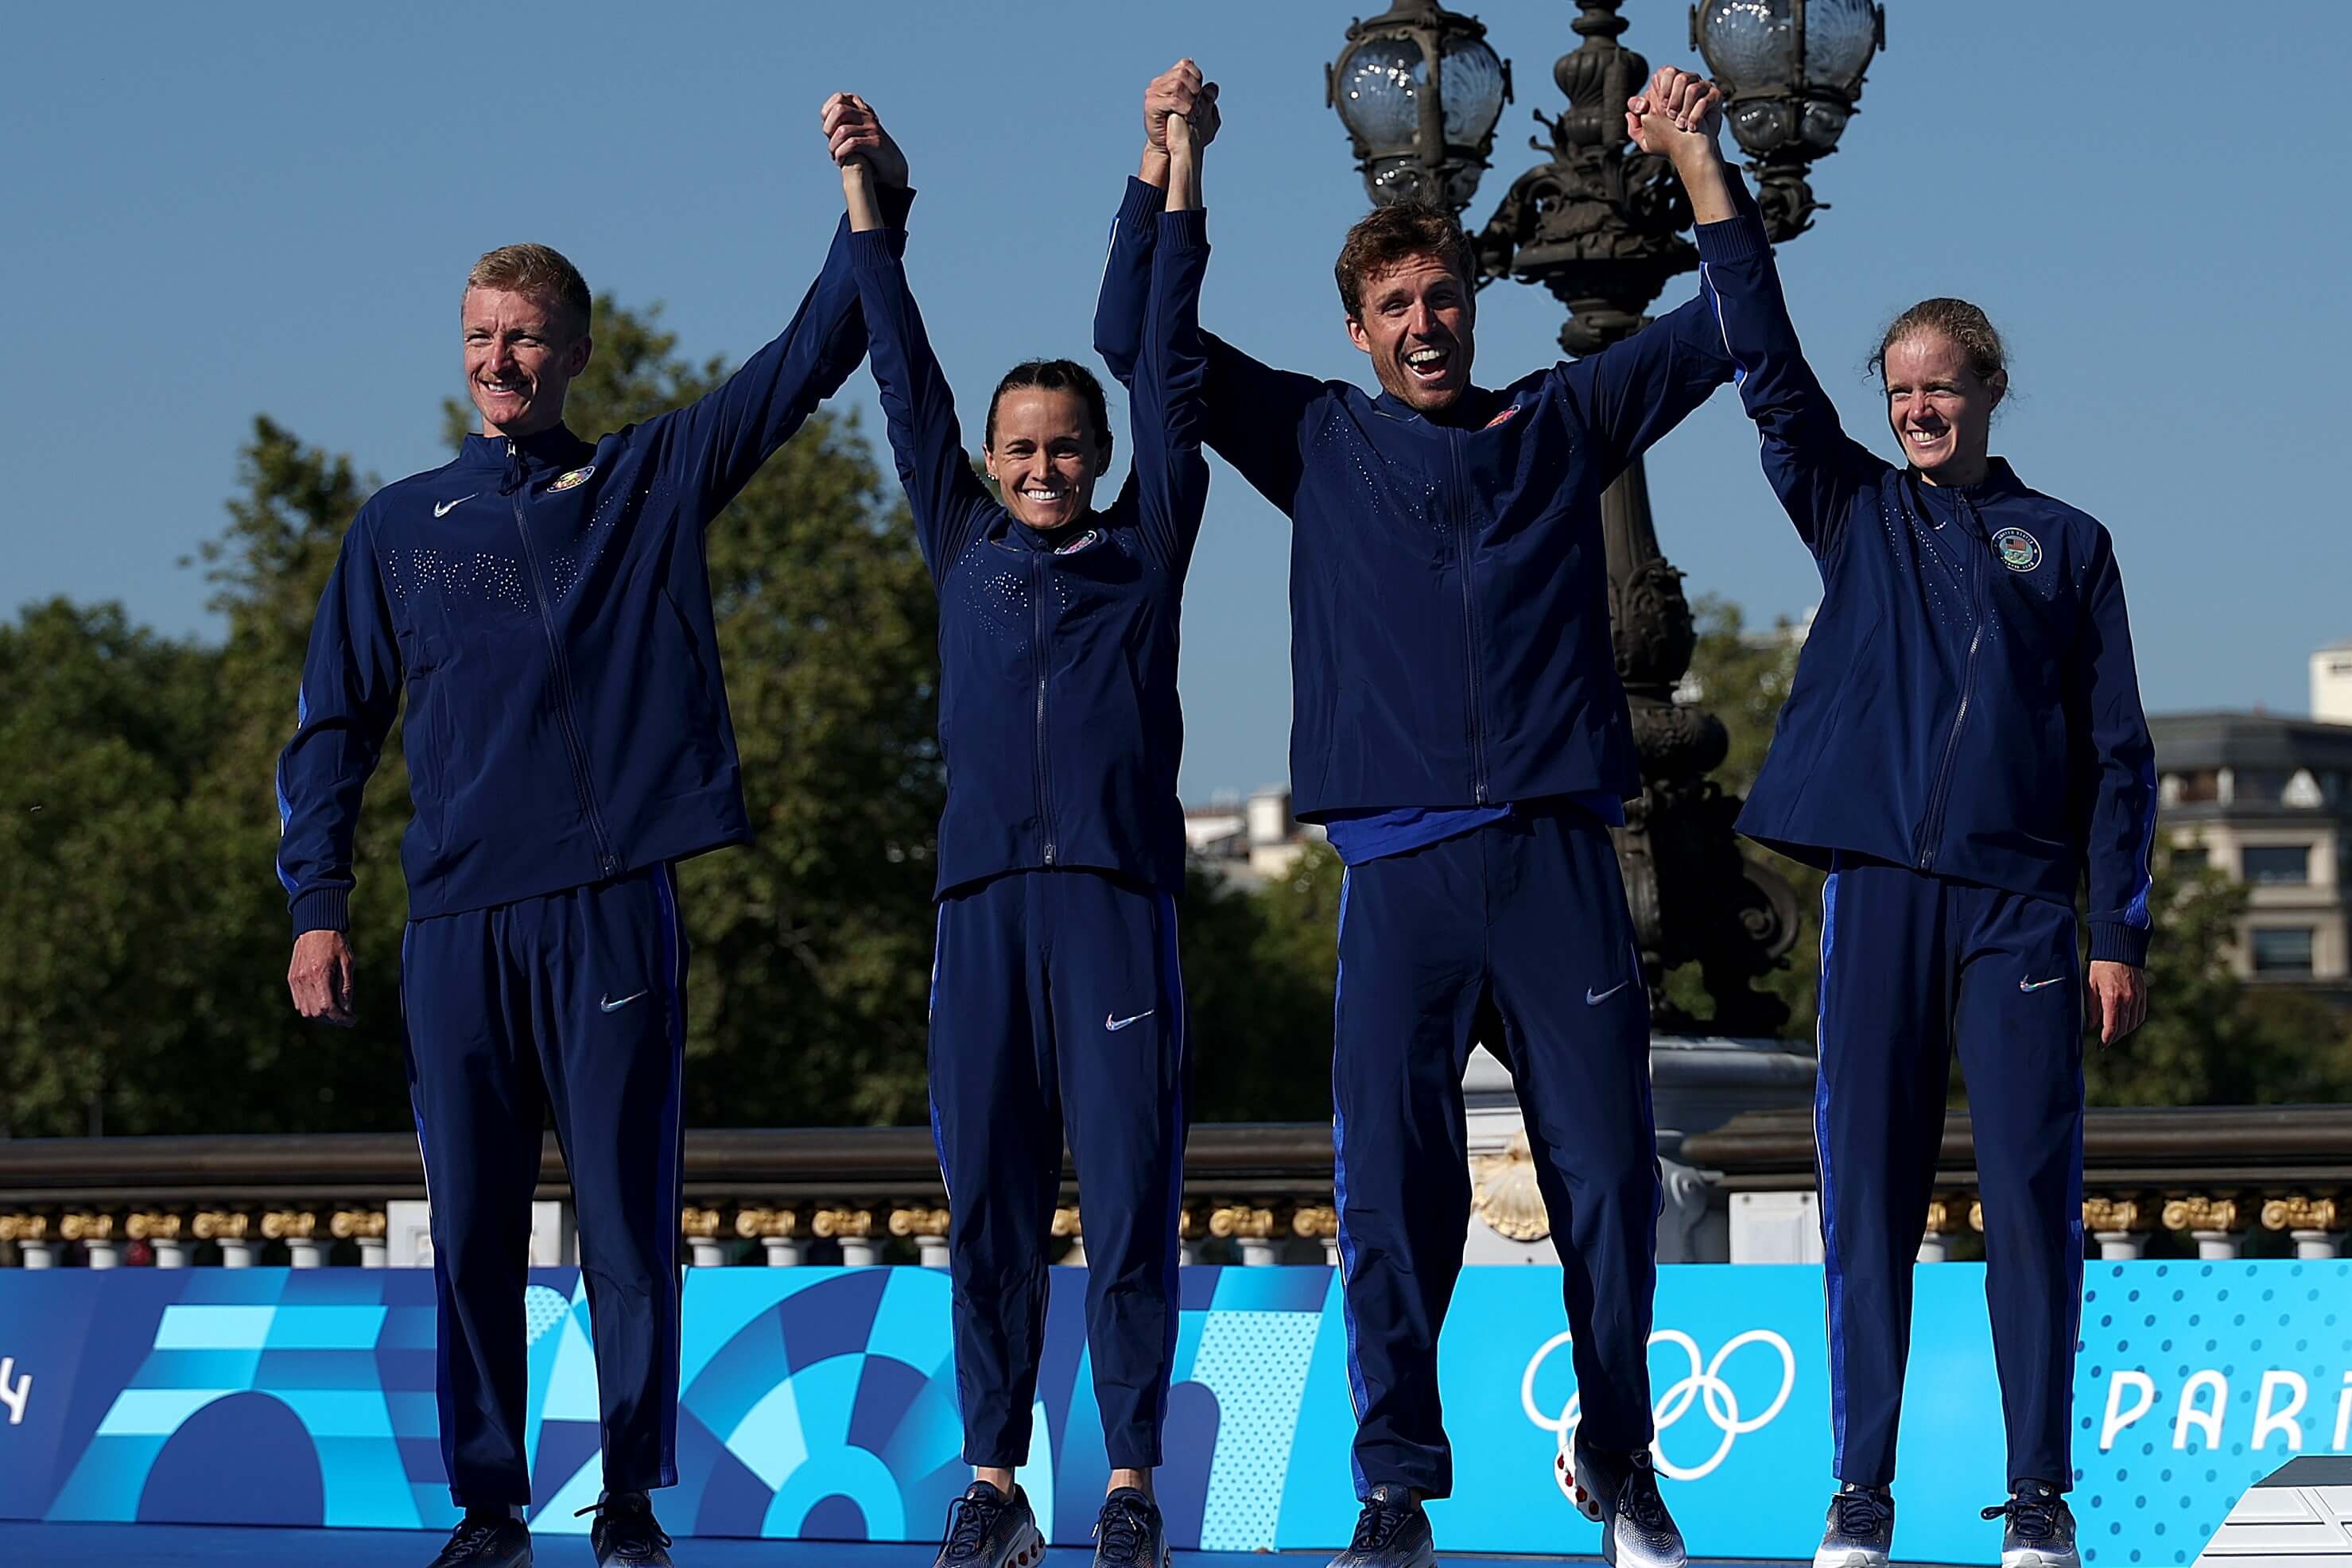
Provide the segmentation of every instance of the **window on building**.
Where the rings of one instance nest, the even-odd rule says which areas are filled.
[[[2186,804],[2209,803],[2220,799],[2220,784],[2218,769],[2190,770],[2178,774],[2178,801]]]
[[[2253,970],[2258,973],[2310,973],[2313,968],[2314,928],[2308,927],[2256,928],[2249,933]]]
[[[2258,884],[2307,884],[2310,879],[2310,846],[2306,844],[2293,845],[2249,845],[2242,847],[2242,856],[2244,880]]]
[[[2210,850],[2204,844],[2175,846],[2170,852],[2170,865],[2177,873],[2185,876],[2195,876],[2204,871],[2210,863]]]
[[[2287,805],[2303,808],[2316,808],[2326,804],[2326,796],[2316,775],[2309,769],[2295,771],[2283,790],[2282,800]]]
[[[2234,800],[2241,804],[2280,804],[2284,798],[2290,776],[2284,770],[2242,768],[2234,770]]]

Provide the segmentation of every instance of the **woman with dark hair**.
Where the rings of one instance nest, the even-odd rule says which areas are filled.
[[[982,451],[996,499],[968,465],[951,399],[873,193],[864,157],[881,133],[854,97],[826,124],[849,205],[853,258],[892,448],[940,600],[940,738],[950,784],[940,829],[929,1059],[933,1124],[948,1194],[957,1379],[972,1483],[952,1505],[938,1563],[947,1568],[1026,1568],[1043,1560],[1044,1537],[1013,1473],[1027,1459],[1047,1293],[1046,1259],[1066,1131],[1081,1188],[1091,1362],[1111,1476],[1095,1531],[1097,1563],[1164,1568],[1168,1551],[1153,1489],[1178,1325],[1178,1225],[1189,1065],[1173,898],[1181,886],[1185,847],[1176,783],[1182,732],[1176,682],[1180,599],[1206,500],[1207,472],[1194,427],[1202,363],[1195,303],[1207,257],[1192,126],[1171,116],[1171,195],[1156,250],[1150,325],[1131,397],[1132,478],[1108,509],[1093,506],[1113,445],[1102,388],[1069,360],[1034,360],[1004,375],[989,403]]]
[[[2003,344],[1982,310],[1958,299],[1925,300],[1895,319],[1873,358],[1900,459],[1890,463],[1849,437],[1803,356],[1778,285],[1723,301],[1722,324],[1769,479],[1820,568],[1824,592],[1769,755],[1738,823],[1748,836],[1829,871],[1822,904],[1816,1119],[1835,1464],[1841,1483],[1816,1563],[1825,1568],[1885,1568],[1891,1547],[1896,1429],[1909,1335],[1911,1282],[1941,1141],[1949,1062],[1956,1049],[1969,1085],[1989,1266],[1988,1290],[2006,1422],[2010,1498],[1985,1516],[2005,1519],[2004,1568],[2074,1568],[2070,1406],[2082,1286],[2082,1042],[2085,1005],[2105,1044],[2143,1021],[2157,786],[2109,531],[2088,514],[2030,488],[1989,447],[1991,416],[2010,388]],[[2088,967],[2077,956],[2076,887],[2088,880]]]

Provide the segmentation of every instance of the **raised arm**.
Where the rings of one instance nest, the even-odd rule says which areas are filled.
[[[289,990],[300,1014],[341,1025],[351,1024],[352,961],[347,940],[349,895],[354,884],[352,847],[362,796],[397,710],[404,669],[376,557],[368,514],[364,510],[349,531],[315,615],[297,698],[297,730],[281,752],[275,782],[282,830],[276,869],[288,896],[296,946],[289,974]]]
[[[1759,427],[1764,471],[1805,543],[1820,558],[1834,545],[1857,488],[1891,466],[1844,435],[1834,405],[1804,359],[1760,222],[1746,201],[1738,175],[1722,159],[1717,138],[1718,110],[1697,79],[1666,69],[1628,108],[1629,127],[1643,143],[1674,158],[1700,221],[1698,233],[1703,260],[1701,301],[1710,311],[1747,412]]]
[[[1130,423],[1135,453],[1133,471],[1141,530],[1150,546],[1180,578],[1188,566],[1204,510],[1209,472],[1201,449],[1201,402],[1207,368],[1198,324],[1198,293],[1210,251],[1199,197],[1200,144],[1184,115],[1170,115],[1166,137],[1172,156],[1166,212],[1154,220],[1160,231],[1151,250],[1148,301],[1139,354],[1131,384]]]
[[[705,523],[727,504],[823,401],[838,390],[866,354],[866,334],[849,258],[846,225],[837,229],[822,270],[787,327],[711,394],[648,425],[647,434],[660,442],[663,473],[698,499],[697,511]],[[902,157],[867,109],[873,147],[861,152],[877,170],[878,198],[893,226],[902,229],[912,198]],[[830,140],[843,94],[826,104]]]
[[[936,584],[967,547],[994,503],[969,464],[950,391],[907,283],[902,263],[903,231],[885,226],[885,195],[855,136],[835,133],[832,145],[842,173],[853,276],[871,339],[871,368],[879,391],[896,468],[908,499],[923,555]]]
[[[2089,900],[2091,991],[2103,1040],[2110,1042],[2136,1027],[2146,1013],[2144,970],[2151,932],[2150,868],[2158,805],[2153,746],[2141,705],[2122,580],[2105,528],[2079,582],[2084,610],[2069,676],[2070,731],[2085,751],[2089,778],[2085,839]]]
[[[1169,175],[1165,122],[1171,114],[1184,115],[1202,145],[1216,128],[1214,84],[1201,84],[1198,68],[1185,59],[1150,84],[1145,101],[1147,140],[1138,177],[1130,180],[1112,229],[1095,321],[1096,349],[1117,381],[1132,386],[1153,296],[1152,262]],[[1309,412],[1327,394],[1313,378],[1271,369],[1208,332],[1200,333],[1205,374],[1199,412],[1200,438],[1239,469],[1251,484],[1286,512],[1295,497],[1302,465],[1302,435]]]

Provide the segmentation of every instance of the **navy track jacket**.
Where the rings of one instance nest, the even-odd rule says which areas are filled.
[[[2149,863],[2158,805],[2153,751],[2137,689],[2123,585],[2107,530],[2090,515],[2025,486],[2001,458],[1977,485],[1932,487],[1845,436],[1832,403],[1805,362],[1776,279],[1761,290],[1724,303],[1724,331],[1740,367],[1740,395],[1760,431],[1763,468],[1822,572],[1825,590],[1766,763],[1738,824],[1749,837],[1818,866],[1842,849],[1955,879],[2069,902],[2087,871],[2092,959],[2144,964],[2149,938]]]
[[[852,236],[852,247],[890,441],[940,599],[940,740],[949,772],[948,800],[939,833],[939,892],[1024,868],[1084,867],[1120,873],[1171,893],[1181,890],[1185,844],[1176,785],[1183,731],[1177,686],[1180,599],[1204,510],[1208,476],[1197,429],[1203,368],[1196,305],[1208,252],[1203,213],[1144,214],[1160,229],[1148,275],[1131,400],[1132,477],[1112,506],[1048,535],[1014,521],[975,474],[966,458],[950,393],[885,230]]]
[[[516,442],[471,434],[449,465],[390,484],[369,498],[348,531],[313,624],[299,690],[297,730],[278,761],[279,875],[289,895],[294,931],[347,928],[353,837],[362,794],[406,687],[404,744],[415,808],[402,851],[413,920],[460,912],[591,883],[751,837],[716,638],[701,530],[863,358],[866,340],[843,223],[819,277],[789,326],[709,396],[589,444],[562,426]]]
[[[1470,806],[1600,792],[1630,798],[1641,788],[1628,711],[1612,647],[1599,496],[1605,486],[1731,376],[1732,363],[1717,325],[1714,299],[1754,293],[1769,280],[1770,259],[1753,210],[1700,229],[1701,294],[1604,353],[1535,373],[1501,390],[1471,389],[1436,422],[1391,395],[1273,370],[1207,333],[1206,441],[1292,520],[1292,783],[1299,816],[1311,821],[1345,810]],[[1136,227],[1163,199],[1153,185],[1130,181],[1097,311],[1097,348],[1121,380],[1133,359],[1144,300]]]

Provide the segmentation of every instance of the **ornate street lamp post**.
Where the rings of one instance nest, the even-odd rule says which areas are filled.
[[[1790,947],[1799,923],[1794,894],[1783,879],[1741,855],[1732,826],[1740,803],[1706,776],[1727,753],[1727,732],[1710,712],[1672,700],[1696,643],[1681,575],[1658,548],[1643,470],[1638,460],[1602,495],[1615,659],[1630,700],[1644,787],[1617,840],[1657,1023],[1667,1033],[1692,1032],[1697,1022],[1670,1005],[1662,987],[1665,972],[1696,961],[1714,1005],[1710,1030],[1726,1035],[1771,1035],[1787,1020],[1786,1005],[1752,985]],[[1648,79],[1649,62],[1620,43],[1622,0],[1581,0],[1571,27],[1583,42],[1555,63],[1554,77],[1570,105],[1559,118],[1536,117],[1550,134],[1549,159],[1519,176],[1475,241],[1485,274],[1546,286],[1570,311],[1559,342],[1572,357],[1596,353],[1636,331],[1665,282],[1697,265],[1696,247],[1681,235],[1693,215],[1666,160],[1633,150],[1623,133],[1622,104]],[[1385,16],[1356,24],[1329,75],[1330,97],[1352,135],[1368,192],[1376,204],[1437,192],[1458,212],[1472,197],[1509,83],[1507,65],[1496,94],[1481,24],[1426,4],[1400,4]],[[1812,159],[1832,151],[1883,32],[1883,15],[1869,0],[1706,0],[1692,13],[1692,32],[1728,99],[1728,117],[1767,193],[1761,203],[1776,241],[1803,231],[1816,207],[1803,176]]]

